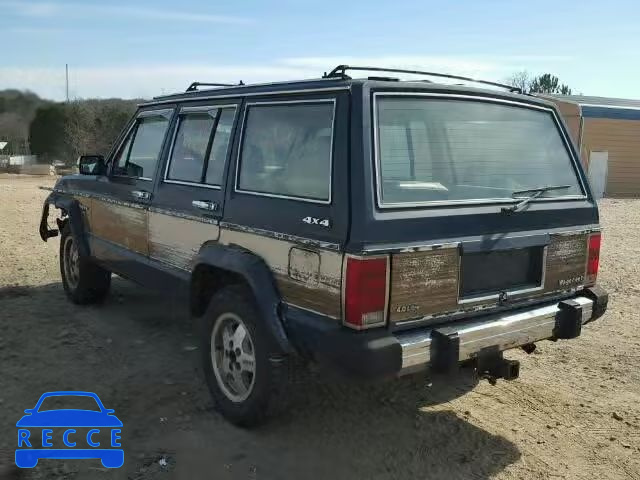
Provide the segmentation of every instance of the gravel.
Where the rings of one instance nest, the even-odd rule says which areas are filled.
[[[102,307],[78,307],[67,302],[59,280],[57,238],[44,243],[37,236],[41,205],[46,193],[36,187],[54,183],[52,178],[0,175],[0,391],[1,397],[0,476],[7,473],[15,445],[15,423],[45,391],[69,389],[95,391],[123,422],[124,468],[107,472],[98,461],[41,461],[35,469],[23,472],[26,478],[278,478],[314,478],[547,479],[640,479],[640,200],[605,200],[600,203],[603,231],[600,284],[610,292],[610,309],[603,318],[585,328],[581,337],[572,341],[542,342],[533,356],[515,350],[507,356],[522,361],[521,378],[512,382],[499,381],[495,387],[483,381],[470,391],[462,378],[447,387],[416,377],[373,386],[355,386],[313,375],[293,394],[293,408],[260,430],[248,431],[231,426],[216,413],[201,377],[191,322],[181,304],[120,279],[114,279],[113,293]]]

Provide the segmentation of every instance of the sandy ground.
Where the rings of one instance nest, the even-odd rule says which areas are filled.
[[[36,186],[53,184],[52,178],[0,176],[0,435],[0,458],[12,458],[17,436],[15,424],[25,408],[32,408],[42,392],[62,389],[95,391],[124,423],[123,440],[126,455],[124,468],[106,471],[98,461],[41,461],[36,468],[22,474],[27,478],[142,478],[273,479],[285,478],[540,479],[640,479],[640,200],[604,200],[601,209],[604,237],[600,282],[611,293],[610,311],[587,329],[579,339],[565,342],[543,342],[532,356],[516,350],[509,355],[522,361],[521,377],[514,382],[483,383],[464,395],[460,381],[448,390],[431,387],[421,377],[375,386],[357,387],[313,377],[300,385],[291,411],[260,429],[249,432],[229,425],[215,410],[201,378],[190,320],[180,305],[122,280],[116,280],[108,302],[100,308],[72,306],[64,297],[58,274],[58,240],[42,243],[37,233],[41,204],[46,194]],[[458,398],[438,403],[449,396]]]

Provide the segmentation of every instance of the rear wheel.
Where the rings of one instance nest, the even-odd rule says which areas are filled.
[[[68,298],[76,304],[88,304],[101,303],[105,298],[110,288],[111,272],[96,265],[87,257],[81,256],[76,241],[71,232],[68,223],[62,229],[60,248],[60,268],[63,286]]]
[[[201,319],[202,358],[206,381],[219,411],[231,422],[241,426],[253,426],[263,422],[269,416],[277,402],[273,400],[286,391],[288,361],[282,358],[270,358],[269,351],[268,332],[250,292],[241,286],[231,286],[223,289],[214,295],[205,314]]]

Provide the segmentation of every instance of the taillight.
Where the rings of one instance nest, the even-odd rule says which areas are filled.
[[[588,251],[586,275],[586,284],[591,285],[595,284],[599,267],[599,258],[601,243],[601,233],[594,233],[589,236],[588,243]]]
[[[344,322],[347,326],[357,329],[362,329],[385,324],[386,319],[387,287],[388,257],[381,257],[367,258],[347,257],[346,264],[344,299]]]

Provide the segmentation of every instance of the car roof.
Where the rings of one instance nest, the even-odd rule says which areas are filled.
[[[44,398],[52,396],[89,396],[94,398],[98,398],[96,394],[92,392],[78,391],[57,391],[53,392],[48,392],[43,394],[40,398]]]
[[[156,97],[138,106],[144,107],[162,104],[211,99],[280,94],[310,93],[345,89],[349,90],[357,86],[367,89],[404,90],[449,93],[456,93],[468,96],[478,96],[503,99],[543,106],[547,108],[556,109],[555,104],[549,100],[532,95],[510,92],[503,89],[485,88],[479,88],[463,84],[438,83],[426,80],[416,80],[406,81],[388,77],[351,78],[347,77],[329,77],[323,78],[254,84],[226,86],[178,93]]]

